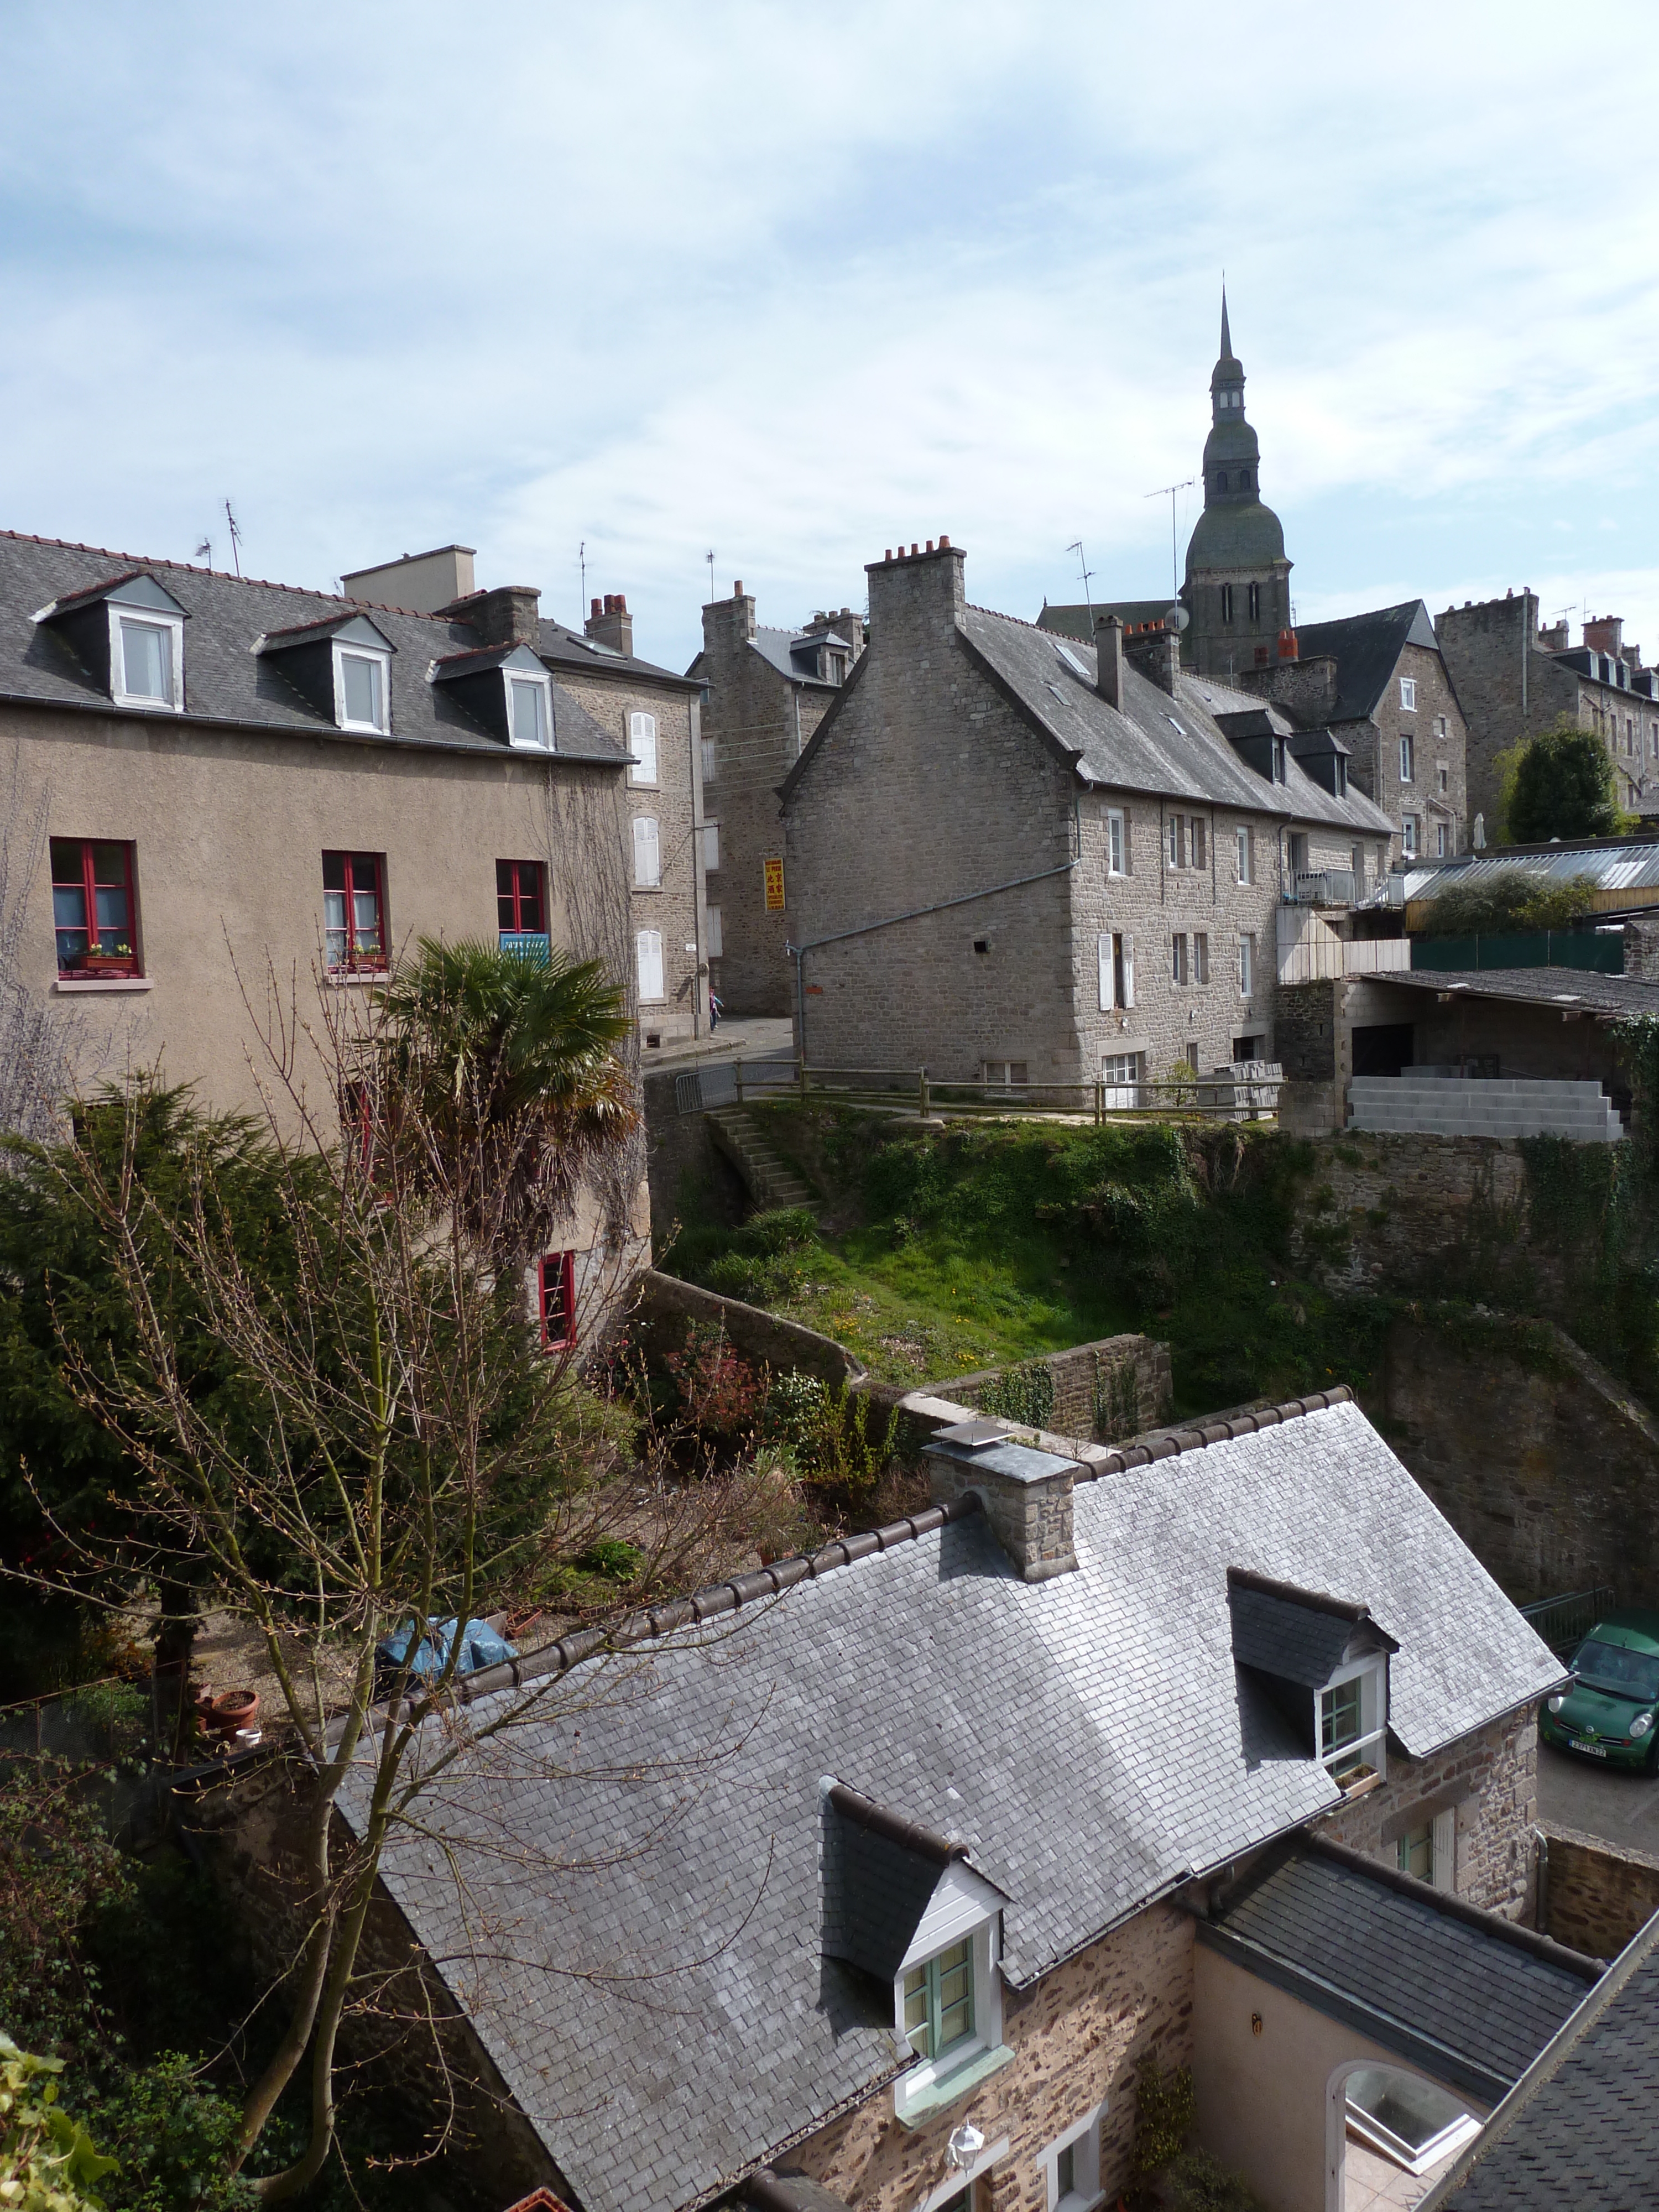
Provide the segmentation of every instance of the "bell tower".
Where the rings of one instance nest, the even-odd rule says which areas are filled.
[[[1204,508],[1189,542],[1182,598],[1191,620],[1182,641],[1186,661],[1194,670],[1224,679],[1277,661],[1280,634],[1290,628],[1289,573],[1279,520],[1260,498],[1260,453],[1256,434],[1245,417],[1243,367],[1232,349],[1227,301],[1223,289],[1219,353],[1211,379],[1212,420],[1203,459]]]

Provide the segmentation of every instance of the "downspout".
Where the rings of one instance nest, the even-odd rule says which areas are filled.
[[[797,945],[790,942],[786,948],[796,966],[798,1036],[801,1065],[807,1065],[804,974],[805,956],[808,952],[1004,893],[1073,872],[1081,861],[1081,827],[1079,802],[1073,800],[1073,852],[1066,863],[848,929]]]

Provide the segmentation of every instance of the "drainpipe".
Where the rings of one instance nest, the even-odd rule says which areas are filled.
[[[1081,861],[1080,807],[1074,799],[1073,813],[1073,853],[1066,864],[1012,879],[796,945],[789,942],[785,948],[796,965],[796,996],[800,1066],[807,1066],[805,995],[805,957],[808,952],[1021,888],[1072,872]]]
[[[702,1003],[700,977],[702,966],[702,910],[704,902],[702,878],[704,805],[700,769],[700,710],[696,699],[687,699],[690,786],[692,802],[692,914],[694,933],[694,966],[692,980],[694,1041],[700,1041]]]

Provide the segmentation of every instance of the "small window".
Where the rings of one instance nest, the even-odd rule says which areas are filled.
[[[52,838],[50,842],[53,915],[58,973],[64,977],[129,976],[139,974],[134,922],[132,846],[118,842]]]
[[[1397,1869],[1426,1882],[1431,1881],[1433,1867],[1433,1825],[1431,1821],[1401,1836],[1397,1844]]]
[[[723,957],[723,926],[721,908],[717,905],[710,905],[706,908],[707,927],[706,951],[710,959]]]
[[[1261,587],[1259,583],[1252,582],[1248,586],[1248,612],[1249,623],[1252,628],[1259,627],[1261,617]]]
[[[1139,1052],[1103,1055],[1100,1066],[1103,1108],[1108,1110],[1136,1110],[1139,1105],[1142,1056]]]
[[[1443,714],[1435,718],[1435,731],[1437,737],[1443,740],[1446,739],[1449,734],[1449,726],[1448,717]]]
[[[1182,869],[1186,865],[1186,817],[1179,814],[1171,814],[1168,818],[1166,828],[1167,858],[1170,869]]]
[[[546,933],[545,869],[542,862],[497,860],[495,866],[499,932],[502,934]]]
[[[120,683],[118,696],[130,702],[171,707],[174,704],[173,663],[173,631],[171,626],[122,617],[118,618],[120,646]]]
[[[702,736],[700,742],[702,776],[705,787],[717,781],[717,740],[712,737]]]
[[[575,1304],[574,1291],[574,1255],[571,1251],[544,1255],[538,1264],[538,1305],[542,1346],[546,1350],[567,1349],[575,1339]]]
[[[1437,763],[1437,781],[1439,793],[1444,796],[1449,791],[1449,769],[1447,764],[1443,762]]]
[[[327,967],[334,971],[381,970],[386,966],[383,856],[371,853],[326,852],[322,855],[325,892],[325,956]]]
[[[705,872],[717,872],[720,866],[720,826],[717,821],[705,823],[703,833],[703,852]]]
[[[1189,821],[1189,847],[1192,867],[1201,870],[1206,866],[1206,826],[1204,817],[1194,815]]]
[[[1271,780],[1282,786],[1287,781],[1287,742],[1283,738],[1276,737],[1272,741],[1273,775]],[[1261,650],[1265,654],[1266,647]]]
[[[1105,817],[1106,871],[1108,877],[1119,878],[1125,876],[1126,848],[1124,816],[1121,810],[1109,809]]]
[[[1224,493],[1227,488],[1227,478],[1224,471],[1218,472],[1216,482],[1216,489],[1219,492]],[[1223,586],[1224,605],[1228,611],[1225,619],[1231,619],[1231,586]]]
[[[1185,986],[1189,981],[1189,957],[1188,935],[1183,933],[1176,933],[1172,935],[1171,975],[1173,982],[1178,986]]]
[[[1210,980],[1209,969],[1209,947],[1207,933],[1199,932],[1193,936],[1193,981],[1199,985],[1207,985]]]
[[[1103,2106],[1066,2130],[1042,2155],[1047,2187],[1045,2212],[1085,2212],[1099,2200],[1100,2191],[1100,2119],[1104,2110]]]
[[[337,647],[337,720],[341,727],[384,733],[386,730],[387,663],[384,656]]]
[[[1247,999],[1251,996],[1254,988],[1255,957],[1255,938],[1253,933],[1241,933],[1238,943],[1238,983],[1241,994]]]
[[[1402,711],[1415,712],[1417,704],[1417,686],[1415,679],[1403,677],[1400,680],[1400,704]]]
[[[1220,588],[1221,616],[1222,623],[1230,625],[1232,622],[1234,611],[1234,587],[1230,584],[1224,584]]]
[[[1008,1087],[1027,1085],[1029,1078],[1028,1063],[1011,1060],[986,1060],[983,1064],[985,1083],[988,1085]]]
[[[975,1984],[972,1939],[969,1937],[908,1970],[903,1978],[904,2032],[917,2057],[935,2062],[975,2033]]]
[[[1403,853],[1409,857],[1415,857],[1419,852],[1419,825],[1417,817],[1408,815],[1402,818],[1401,835]]]
[[[1386,1713],[1382,1711],[1385,1678],[1382,1661],[1368,1657],[1343,1669],[1320,1694],[1320,1759],[1338,1783],[1345,1784],[1358,1778],[1364,1769],[1385,1771],[1384,1743]]]
[[[661,881],[659,828],[657,821],[650,817],[634,817],[633,837],[635,863],[634,881],[635,888],[660,888]]]
[[[1249,490],[1250,487],[1250,477],[1248,469],[1239,471],[1238,486],[1239,490]],[[1251,586],[1253,592],[1256,587]]]
[[[644,930],[636,933],[636,969],[638,996],[642,1004],[660,1001],[665,996],[662,933],[655,930]]]
[[[550,723],[549,707],[550,685],[546,678],[514,674],[507,678],[510,742],[517,747],[546,750],[550,744]]]
[[[1441,858],[1449,857],[1450,854],[1449,838],[1450,835],[1449,824],[1443,820],[1437,823],[1437,855]]]
[[[658,781],[657,724],[654,715],[643,712],[633,712],[629,716],[629,751],[635,757],[629,772],[629,781],[635,786],[655,786]]]
[[[1410,734],[1403,734],[1399,740],[1400,775],[1402,784],[1414,781],[1414,739]]]
[[[1249,825],[1241,824],[1237,829],[1237,879],[1239,884],[1248,885],[1255,883],[1253,830]]]
[[[1356,844],[1351,849],[1351,864],[1355,881],[1355,895],[1357,899],[1363,899],[1366,892],[1366,854],[1364,845]]]

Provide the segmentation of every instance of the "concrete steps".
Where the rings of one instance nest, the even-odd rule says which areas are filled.
[[[733,1104],[711,1109],[705,1115],[714,1142],[737,1168],[758,1210],[768,1211],[787,1207],[805,1207],[816,1212],[817,1201],[801,1178],[780,1158],[746,1108]]]
[[[1553,1134],[1581,1142],[1618,1142],[1625,1133],[1620,1116],[1597,1082],[1516,1079],[1481,1079],[1417,1075],[1408,1072],[1399,1077],[1353,1077],[1349,1086],[1350,1127],[1371,1133],[1508,1137]]]

